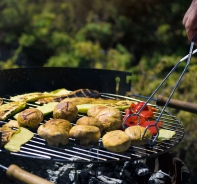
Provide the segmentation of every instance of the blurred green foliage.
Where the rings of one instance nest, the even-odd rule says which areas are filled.
[[[64,1],[42,0],[0,0],[0,28],[1,32],[0,37],[0,69],[21,67],[38,66],[50,66],[54,67],[58,66],[81,67],[101,68],[126,71],[132,72],[132,88],[130,93],[140,94],[149,96],[178,61],[182,57],[188,53],[189,49],[189,43],[182,22],[184,14],[189,6],[190,1],[181,0],[177,1],[165,0],[167,1],[147,0],[129,0],[125,1],[119,0],[114,1],[110,0],[103,1],[95,0],[68,0]],[[192,173],[192,182],[197,181],[195,174],[197,170],[196,166],[197,158],[195,154],[197,150],[196,138],[197,130],[197,115],[177,110],[172,110],[172,113],[180,119],[184,126],[185,130],[185,137],[175,150],[182,160],[186,162]],[[176,99],[197,103],[197,60],[194,56],[191,63],[178,88],[173,96]],[[185,62],[183,62],[160,89],[159,93],[165,96],[169,95],[185,66]]]

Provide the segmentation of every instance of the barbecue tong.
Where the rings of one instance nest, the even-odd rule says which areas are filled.
[[[144,104],[139,111],[135,114],[129,114],[125,119],[123,123],[123,128],[125,128],[124,124],[130,116],[138,116],[138,125],[140,125],[140,113],[145,107],[153,97],[160,88],[165,82],[168,78],[178,66],[179,64],[187,59],[186,65],[182,72],[173,89],[171,93],[168,98],[165,99],[165,103],[161,111],[161,112],[156,120],[155,124],[151,125],[149,125],[146,127],[144,132],[142,136],[142,139],[150,145],[154,145],[155,142],[159,135],[159,132],[158,123],[164,111],[168,105],[172,97],[172,96],[177,88],[182,78],[188,67],[189,66],[192,54],[195,54],[197,51],[197,49],[196,48],[193,52],[194,42],[197,38],[197,35],[195,35],[190,45],[189,54],[185,56],[181,59],[179,61],[172,69],[158,86],[155,90],[148,98]],[[149,127],[155,127],[157,131],[157,133],[150,142],[145,139],[145,135]]]

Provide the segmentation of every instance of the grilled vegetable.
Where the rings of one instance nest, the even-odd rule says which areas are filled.
[[[145,105],[144,107],[145,102],[139,102],[136,104],[132,103],[129,108],[125,109],[125,113],[127,114],[123,117],[124,126],[125,128],[131,126],[139,125],[145,127],[149,126],[148,130],[149,129],[151,131],[152,135],[153,135],[157,134],[158,130],[162,124],[162,123],[160,120],[156,125],[156,120],[154,120],[154,112],[158,111],[157,110],[157,109],[149,105]],[[138,114],[140,115],[137,114],[140,110],[142,111]],[[142,106],[144,108],[141,110]]]
[[[0,120],[4,120],[13,115],[24,109],[26,106],[26,102],[9,102],[11,103],[4,104],[0,106]]]
[[[60,88],[62,89],[58,89],[50,92],[50,94],[54,95],[55,96],[63,95],[71,93],[71,91],[64,88]]]
[[[10,120],[10,121],[3,125],[2,128],[6,128],[4,127],[8,128],[11,128],[17,130],[19,127],[19,125],[17,121],[15,120]]]
[[[86,145],[87,146],[90,142],[94,143],[98,141],[101,135],[99,128],[95,126],[87,125],[76,125],[72,127],[69,132],[69,137],[73,138],[79,141],[80,141],[81,146],[82,145]]]
[[[158,141],[162,141],[171,139],[176,133],[177,132],[165,129],[160,129],[159,132]]]
[[[100,132],[102,132],[104,128],[103,124],[99,121],[95,121],[97,120],[93,117],[84,116],[80,118],[79,118],[76,123],[76,125],[88,125],[95,126],[99,128]]]
[[[87,104],[116,104],[121,106],[122,105],[127,105],[128,107],[128,103],[130,105],[132,101],[124,100],[111,99],[95,98],[87,97],[89,98],[83,97],[75,97],[73,98],[67,98],[61,101],[61,102],[68,101],[66,102],[71,102],[76,105]]]
[[[21,127],[20,127],[18,132],[13,135],[10,140],[7,144],[5,144],[4,148],[9,151],[15,152],[19,152],[21,147],[21,145],[22,145],[29,141],[34,135],[34,133],[25,128]]]
[[[51,113],[54,109],[54,107],[59,103],[57,102],[51,102],[47,104],[44,104],[46,105],[36,107],[36,109],[40,110],[43,114],[44,116]]]
[[[35,92],[23,94],[10,97],[10,100],[13,101],[18,101],[33,102],[37,100],[42,98],[51,97],[58,96],[63,94],[65,95],[71,92],[63,88],[62,89],[58,89],[54,91],[48,92]]]
[[[48,97],[53,96],[52,94],[45,92],[46,93],[38,92],[35,92],[31,93],[23,94],[15,96],[11,96],[10,99],[12,101],[17,101],[15,102],[19,101],[32,102],[38,100],[38,99]]]
[[[133,145],[141,145],[145,144],[145,141],[143,139],[143,133],[144,135],[144,139],[147,139],[145,140],[150,141],[152,137],[151,131],[147,129],[146,133],[145,130],[145,128],[139,125],[134,125],[136,126],[132,126],[125,129],[125,133],[130,137],[131,143]]]
[[[66,145],[68,143],[69,139],[69,132],[72,126],[70,122],[66,120],[62,119],[50,119],[44,124],[40,125],[37,131],[38,135],[44,139],[46,140],[49,145],[58,146],[59,144]]]
[[[9,142],[11,138],[17,130],[15,130],[9,127],[0,127],[0,132],[2,133],[1,144],[0,146],[3,146]]]
[[[5,124],[1,127],[0,126],[0,131],[2,134],[1,145],[4,145],[9,142],[9,141],[14,134],[15,132],[16,134],[19,130],[19,126],[17,121],[15,120],[11,120]]]
[[[98,121],[102,123],[104,127],[104,131],[106,132],[114,130],[120,129],[122,124],[122,115],[121,111],[115,108],[111,107],[96,105],[98,106],[94,106],[88,110],[87,115],[95,118],[95,121]]]
[[[35,108],[39,110],[42,112],[44,116],[51,113],[52,111],[53,113],[54,107],[59,103],[57,102],[51,102],[47,104],[42,105],[44,106],[39,106]],[[19,113],[18,113],[14,115],[14,118],[17,119]]]
[[[100,96],[100,93],[98,91],[89,89],[80,89],[76,90],[70,93],[65,95],[61,95],[57,97],[51,97],[40,99],[37,101],[37,103],[42,104],[48,103],[51,102],[59,102],[65,99],[66,98],[72,98],[81,97],[92,98],[96,98]]]
[[[89,109],[95,106],[99,106],[98,105],[102,106],[111,107],[115,108],[119,110],[124,110],[130,106],[128,105],[124,104],[126,105],[123,105],[119,104],[121,105],[113,104],[80,104],[82,105],[77,105],[78,111],[79,113],[86,114]]]
[[[108,132],[102,137],[103,146],[108,150],[114,152],[123,152],[129,149],[131,141],[129,137],[124,131],[120,130],[116,130]]]
[[[26,109],[18,114],[17,121],[19,125],[19,126],[24,127],[33,128],[33,129],[38,127],[38,126],[43,120],[44,119],[43,114],[41,111],[35,108],[30,108]]]
[[[78,110],[76,106],[71,102],[68,102],[64,101],[66,102],[61,102],[56,105],[53,111],[53,118],[56,119],[65,119],[71,122],[75,120],[77,118],[78,114]]]

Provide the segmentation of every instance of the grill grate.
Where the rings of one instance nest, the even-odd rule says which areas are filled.
[[[102,140],[100,139],[97,144],[86,146],[82,146],[75,140],[70,138],[69,142],[66,146],[62,146],[56,147],[47,145],[46,141],[44,139],[40,138],[38,134],[34,131],[34,137],[28,142],[22,146],[20,152],[14,153],[16,152],[6,152],[3,147],[0,150],[2,152],[25,157],[32,158],[51,160],[65,162],[113,162],[128,161],[148,158],[150,157],[154,157],[169,151],[179,143],[183,139],[184,133],[184,129],[179,120],[168,112],[165,110],[160,119],[162,122],[161,128],[175,131],[176,133],[174,137],[169,140],[164,141],[160,142],[155,141],[155,144],[153,145],[146,144],[141,146],[135,146],[131,145],[129,149],[123,153],[119,154],[120,153],[114,153],[106,150],[102,145]],[[123,100],[141,101],[140,100],[129,97],[112,94],[105,93],[101,93],[102,98],[109,98],[113,99],[117,98]],[[155,107],[158,111],[154,115],[155,119],[158,117],[161,111],[159,107],[152,104],[148,104]],[[28,103],[28,108],[39,106],[34,103]],[[51,118],[48,114],[43,121],[46,121]],[[9,102],[9,98],[3,98],[5,103]],[[8,121],[0,121],[1,124],[4,124]],[[80,117],[84,115],[79,115]]]

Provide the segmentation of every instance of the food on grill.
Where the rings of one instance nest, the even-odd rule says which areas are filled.
[[[38,100],[39,98],[50,97],[48,96],[53,96],[53,95],[47,92],[41,93],[43,92],[35,92],[31,93],[23,94],[15,96],[11,96],[10,99],[11,101],[15,101],[15,102],[19,101],[32,102]]]
[[[10,121],[3,125],[2,127],[12,128],[16,130],[17,129],[19,128],[19,125],[17,121],[15,120],[10,120]]]
[[[55,96],[63,95],[71,93],[71,91],[64,88],[60,88],[62,89],[57,89],[53,91],[52,91],[49,93]]]
[[[109,151],[116,152],[123,152],[129,149],[131,142],[130,138],[129,137],[124,131],[120,130],[115,130],[113,131],[108,132],[102,137],[102,141],[104,148],[105,148]]]
[[[61,102],[68,101],[66,102],[71,102],[75,105],[86,104],[88,104],[95,100],[98,100],[96,98],[92,98],[88,97],[90,98],[82,97],[74,97],[72,98],[66,98],[61,101]]]
[[[57,97],[51,97],[40,99],[36,102],[42,104],[43,104],[51,102],[59,102],[65,99],[66,98],[72,98],[81,97],[92,98],[96,98],[100,96],[100,94],[97,90],[85,89],[79,89],[74,91],[73,91],[68,94],[65,95],[61,95]]]
[[[90,117],[94,117],[96,122],[97,121],[98,121],[102,123],[104,127],[104,131],[108,132],[109,131],[120,129],[122,124],[122,115],[121,111],[115,108],[111,107],[110,107],[99,105],[95,106],[94,106],[87,111],[87,115]]]
[[[146,127],[148,126],[148,128],[151,132],[152,135],[156,135],[158,132],[158,131],[162,124],[162,122],[160,121],[156,123],[156,120],[150,120],[152,121],[148,120],[150,121],[145,121],[145,122],[140,124],[141,126]]]
[[[0,146],[3,146],[10,141],[11,138],[17,130],[18,129],[13,129],[9,127],[0,127],[0,131],[2,135],[1,140],[1,145]]]
[[[176,133],[175,131],[164,129],[160,129],[159,132],[159,134],[157,138],[159,142],[160,141],[161,142],[162,141],[171,139]]]
[[[81,104],[77,105],[78,111],[79,113],[86,114],[89,109],[95,106],[99,106],[97,105],[111,107],[121,110],[125,110],[127,107],[128,109],[128,107],[130,103],[129,101],[119,101],[119,102],[112,104],[114,103],[104,104],[105,103],[101,104],[103,103],[97,104],[98,103],[92,104],[94,103],[90,104],[92,103],[88,104]],[[122,106],[121,104],[122,102]]]
[[[19,126],[24,127],[32,128],[34,129],[38,127],[41,122],[42,122],[44,118],[43,113],[39,110],[35,108],[29,108],[27,109],[26,109],[18,114],[17,119],[18,124],[19,122]]]
[[[96,121],[94,117],[82,116],[84,117],[79,118],[76,123],[76,125],[90,125],[95,126],[99,128],[100,132],[102,132],[104,128],[103,124],[99,121]]]
[[[76,106],[76,104],[75,106],[72,102],[68,102],[64,101],[66,102],[61,102],[56,105],[53,111],[53,118],[56,119],[65,119],[71,122],[75,120],[77,118],[78,114],[78,110]]]
[[[59,102],[51,102],[47,104],[45,104],[41,106],[36,107],[36,109],[40,110],[43,114],[44,116],[51,113],[51,111],[52,113],[55,107],[58,103]]]
[[[65,95],[71,92],[67,90],[63,88],[64,89],[59,89],[49,92],[37,92],[27,93],[23,94],[10,97],[10,100],[13,101],[18,101],[33,102],[39,99],[48,97],[52,97],[64,94]]]
[[[74,98],[70,98],[62,100],[61,102],[65,101],[69,101],[75,104],[75,105],[86,104],[109,104],[118,102],[118,100],[108,99],[95,98],[87,97],[89,98],[85,97],[72,97]]]
[[[69,132],[72,126],[70,122],[66,120],[62,119],[50,119],[52,120],[48,120],[46,123],[39,126],[37,132],[39,136],[46,140],[48,144],[54,146],[58,146],[59,144],[66,145],[68,143],[69,139]]]
[[[61,101],[61,102],[65,101],[69,101],[75,104],[75,105],[88,104],[111,104],[109,105],[116,104],[118,106],[127,106],[127,107],[131,105],[131,103],[135,103],[133,101],[127,100],[111,99],[98,98],[94,98],[88,97],[90,98],[84,97],[75,97],[71,98],[67,98]]]
[[[17,113],[22,110],[26,107],[26,102],[11,102],[4,104],[0,106],[0,120],[5,120],[11,116]]]
[[[144,107],[145,102],[139,102],[136,104],[132,103],[129,108],[125,109],[125,113],[126,113],[124,117],[123,118],[124,126],[125,128],[130,126],[139,125],[145,127],[150,126],[147,128],[151,131],[152,135],[154,135],[158,133],[156,126],[159,128],[161,127],[162,123],[161,121],[157,122],[154,119],[154,112],[158,111],[157,110],[156,108],[149,106],[151,105],[145,105]],[[142,111],[138,114],[136,114],[140,111]],[[143,108],[142,110],[140,109]]]
[[[44,116],[49,114],[53,112],[54,108],[59,102],[51,102],[47,104],[45,104],[41,106],[36,107],[36,109],[40,110],[43,114]],[[19,113],[18,113],[14,115],[14,118],[17,119]]]
[[[15,133],[18,131],[19,131],[19,125],[17,121],[15,120],[11,120],[5,124],[1,127],[0,126],[0,131],[2,134],[1,145],[4,145],[9,142],[9,141],[14,134]]]
[[[15,152],[19,152],[22,145],[29,141],[34,135],[34,133],[23,127],[20,127],[17,132],[13,134],[13,135],[7,144],[4,145],[4,148],[9,151]]]
[[[81,145],[85,145],[86,146],[90,143],[94,143],[98,141],[100,139],[101,135],[99,128],[95,126],[87,125],[76,125],[74,126],[73,126],[69,132],[69,137],[73,138],[79,141]]]
[[[3,98],[0,98],[0,105],[4,104],[3,103]]]
[[[134,125],[136,126],[132,126],[125,129],[125,133],[130,137],[131,143],[133,145],[141,145],[145,144],[145,143],[144,139],[148,141],[150,141],[152,137],[152,135],[150,131],[150,130],[147,129],[145,132],[145,128],[139,125]],[[144,138],[143,136],[144,134]]]

